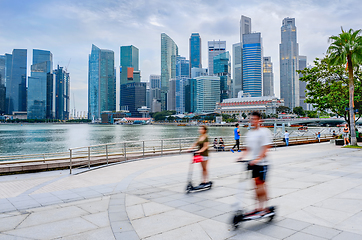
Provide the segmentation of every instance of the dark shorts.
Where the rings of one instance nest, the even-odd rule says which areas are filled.
[[[258,178],[262,181],[265,181],[266,180],[266,176],[268,167],[267,165],[259,166],[261,165],[256,165],[252,166],[252,178]]]

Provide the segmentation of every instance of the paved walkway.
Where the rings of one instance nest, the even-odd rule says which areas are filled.
[[[229,152],[212,153],[210,163],[210,172],[214,185],[213,190],[185,195],[184,191],[186,183],[187,172],[191,156],[187,155],[168,156],[121,164],[99,169],[76,175],[69,175],[69,171],[58,171],[8,176],[0,176],[0,239],[150,239],[289,239],[362,239],[362,151],[337,147],[328,143],[321,143],[279,148],[270,150],[272,165],[268,176],[271,204],[278,206],[277,216],[272,223],[257,221],[244,223],[238,231],[232,231],[229,224],[232,213],[232,204],[238,191],[238,182],[240,177],[241,165],[234,162],[237,155]],[[251,209],[254,203],[252,192],[248,191],[243,201],[244,205]],[[200,166],[195,166],[195,184],[200,178]]]

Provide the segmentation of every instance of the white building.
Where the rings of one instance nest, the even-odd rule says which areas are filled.
[[[197,105],[196,112],[201,113],[213,112],[215,109],[216,104],[220,102],[220,78],[216,76],[202,76],[194,78],[196,79],[196,97]]]
[[[212,40],[214,41],[208,41],[208,62],[209,74],[211,77],[214,73],[213,66],[214,63],[213,62],[214,57],[226,51],[226,41],[222,41],[218,40],[219,41]]]

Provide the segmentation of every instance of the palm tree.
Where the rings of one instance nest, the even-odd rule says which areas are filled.
[[[360,36],[361,30],[354,31],[351,28],[349,31],[345,31],[341,28],[342,32],[337,36],[332,36],[328,39],[332,42],[331,43],[327,51],[329,55],[329,65],[343,65],[347,63],[349,82],[349,113],[350,125],[351,141],[351,145],[357,145],[356,133],[355,130],[354,107],[354,81],[353,70],[358,68],[362,61],[362,37]]]

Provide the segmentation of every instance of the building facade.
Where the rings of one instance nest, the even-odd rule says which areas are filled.
[[[243,90],[242,87],[242,44],[240,43],[236,43],[231,47],[233,48],[232,61],[233,76],[232,97],[237,97],[238,93]]]
[[[264,57],[263,60],[263,96],[274,96],[274,80],[273,67],[271,59],[271,57]]]
[[[292,109],[300,104],[300,100],[299,79],[298,73],[295,71],[299,69],[299,47],[297,41],[297,29],[295,23],[295,18],[284,18],[282,22],[281,33],[281,44],[279,45],[280,57],[280,95],[284,100],[286,106]]]
[[[55,94],[56,92],[55,101],[55,118],[61,120],[68,120],[70,116],[69,114],[70,112],[70,76],[68,72],[62,67],[58,65],[54,72],[53,71],[55,78]]]
[[[222,41],[218,40],[219,41],[212,40],[214,41],[208,41],[208,69],[209,75],[213,75],[214,73],[213,64],[214,66],[214,57],[226,51],[226,41]]]
[[[115,105],[116,98],[114,88],[114,52],[110,50],[101,49],[94,45],[92,45],[92,50],[89,56],[89,62],[88,85],[88,119],[101,120],[101,112],[106,111],[112,111],[116,110]]]
[[[208,69],[206,68],[192,68],[191,71],[191,78],[195,78],[201,76],[208,76]]]
[[[192,78],[187,80],[184,87],[185,103],[185,112],[188,113],[192,113],[196,112],[197,106],[197,83],[196,79]]]
[[[305,110],[307,110],[308,106],[306,105],[309,105],[305,102],[306,98],[306,88],[307,82],[301,81],[299,81],[299,99],[300,101],[299,106],[300,106]],[[299,70],[304,70],[306,67],[307,69],[307,57],[305,56],[299,56]],[[299,80],[302,76],[303,78],[303,74],[299,74]]]
[[[27,93],[26,89],[27,75],[27,49],[14,49],[12,54],[6,54],[6,109],[7,114],[12,114],[13,111],[22,112],[27,111]]]
[[[175,109],[177,114],[181,114],[185,112],[185,92],[184,92],[186,81],[189,79],[190,61],[188,60],[184,57],[179,56],[177,57],[176,68],[176,73],[175,94]]]
[[[246,34],[250,34],[251,32],[251,18],[247,17],[243,15],[242,14],[240,21],[240,42],[242,45],[243,41],[243,35]]]
[[[196,112],[199,113],[203,113],[214,112],[216,105],[216,103],[220,102],[220,78],[216,76],[201,76],[195,78],[196,82],[196,105],[197,103]]]
[[[175,79],[176,77],[176,58],[178,55],[178,47],[174,41],[166,34],[162,32],[161,37],[161,110],[167,110],[167,95],[169,88],[169,83],[170,79]]]
[[[123,84],[121,86],[121,90],[124,94],[121,95],[121,102],[124,103],[124,106],[127,106],[127,109],[121,109],[125,111],[127,111],[128,110],[131,115],[131,117],[142,117],[142,114],[138,112],[138,108],[141,108],[142,106],[146,106],[146,83],[144,82],[135,82],[131,83]]]
[[[150,100],[151,104],[150,109],[151,107],[151,112],[157,112],[162,111],[157,108],[157,111],[152,107],[158,105],[153,103],[155,101],[160,103],[161,105],[161,76],[159,75],[150,75],[149,79],[150,85]]]
[[[6,97],[6,89],[5,85],[6,81],[6,72],[5,74],[6,66],[6,56],[4,55],[0,55],[0,115],[4,114],[6,111],[5,105]]]
[[[220,101],[231,97],[232,96],[231,92],[231,84],[230,63],[230,57],[229,52],[224,52],[214,57],[214,75],[219,77],[220,79]]]
[[[243,87],[242,89],[244,93],[249,93],[253,97],[259,97],[263,95],[262,91],[263,81],[262,79],[263,75],[263,59],[262,42],[261,33],[252,33],[248,34],[243,34],[242,64],[243,68],[242,73],[242,81]]]
[[[189,54],[190,63],[189,66],[189,76],[191,76],[191,69],[194,68],[202,68],[202,49],[201,38],[199,34],[200,33],[192,33],[190,38],[189,41],[189,47],[190,45]]]

